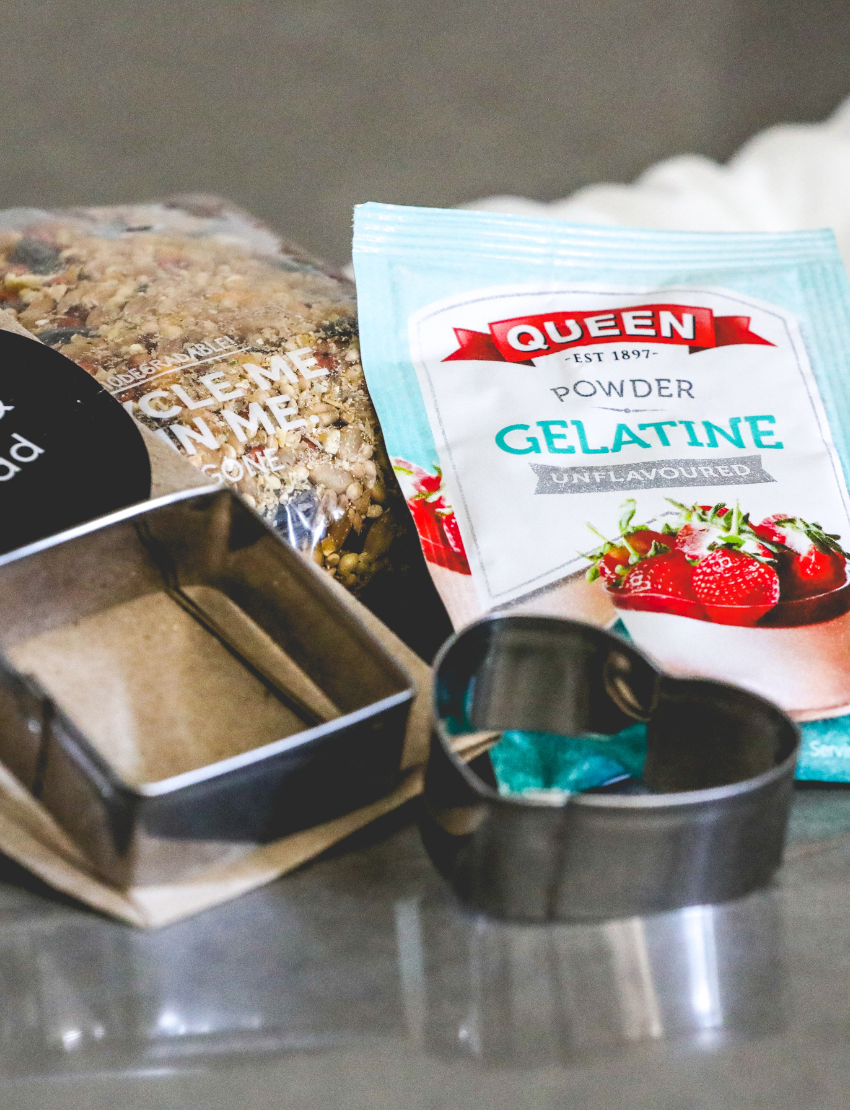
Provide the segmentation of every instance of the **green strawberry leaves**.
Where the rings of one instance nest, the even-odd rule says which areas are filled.
[[[765,563],[771,563],[780,549],[779,545],[764,539],[757,534],[750,521],[749,513],[741,513],[739,501],[731,508],[722,502],[709,507],[697,505],[687,506],[668,498],[668,502],[680,511],[682,518],[680,527],[687,524],[709,528],[716,532],[715,538],[707,545],[710,552],[724,548],[739,551]]]
[[[841,554],[846,559],[850,559],[850,554],[839,545],[840,535],[827,533],[818,522],[807,522],[798,517],[777,519],[773,523],[778,527],[792,528],[804,534],[814,545],[820,551],[825,554]]]

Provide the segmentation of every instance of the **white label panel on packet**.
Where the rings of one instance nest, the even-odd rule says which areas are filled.
[[[795,318],[778,307],[726,290],[689,287],[641,290],[572,284],[546,287],[515,286],[486,289],[435,303],[410,317],[411,349],[430,423],[478,593],[486,609],[506,603],[588,567],[582,554],[599,543],[587,525],[614,536],[624,499],[635,498],[639,520],[659,523],[679,515],[669,501],[736,503],[756,521],[779,512],[816,521],[848,545],[850,530],[847,493],[824,411]]]

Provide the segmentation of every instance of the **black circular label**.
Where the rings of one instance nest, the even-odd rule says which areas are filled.
[[[150,497],[151,483],[150,463],[144,440],[132,417],[85,371],[63,355],[33,339],[0,330],[0,554],[9,551]]]

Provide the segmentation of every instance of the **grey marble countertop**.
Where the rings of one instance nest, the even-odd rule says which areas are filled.
[[[495,1110],[718,1110],[847,1110],[850,1098],[850,790],[798,789],[785,865],[771,888],[734,903],[594,925],[539,927],[502,924],[471,917],[456,905],[422,850],[411,806],[299,872],[219,909],[151,934],[131,930],[59,898],[7,862],[0,869],[0,1105],[5,1110],[456,1110],[474,1106]]]

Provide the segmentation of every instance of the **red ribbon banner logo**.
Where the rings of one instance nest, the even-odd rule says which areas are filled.
[[[584,346],[623,342],[685,345],[693,353],[721,346],[741,344],[775,346],[749,329],[750,316],[716,316],[709,308],[668,304],[652,304],[613,310],[568,313],[558,312],[502,320],[489,324],[489,334],[460,328],[454,329],[460,347],[441,361],[480,360],[532,365],[533,358]]]

